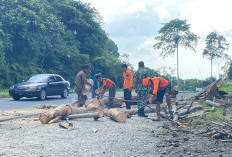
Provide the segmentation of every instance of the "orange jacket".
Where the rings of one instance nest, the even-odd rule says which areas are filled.
[[[169,84],[169,82],[163,78],[159,77],[153,77],[155,78],[151,78],[153,85],[153,93],[151,94],[157,94],[158,89],[164,90]]]
[[[132,88],[133,86],[133,75],[131,71],[129,70],[125,71],[127,72],[123,72],[124,84],[124,89]]]
[[[102,84],[102,88],[99,93],[100,94],[104,94],[107,88],[109,89],[112,88],[113,84],[114,85],[113,81],[109,80],[111,79],[102,78],[101,80]]]

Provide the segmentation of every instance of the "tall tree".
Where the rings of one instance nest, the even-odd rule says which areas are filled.
[[[206,46],[203,52],[203,57],[207,57],[211,62],[211,79],[212,77],[212,73],[213,69],[212,64],[213,66],[213,60],[218,59],[216,58],[221,58],[227,55],[223,52],[229,49],[229,44],[226,40],[226,38],[216,32],[212,32],[206,37],[205,44]]]
[[[195,51],[195,47],[197,46],[199,37],[190,31],[190,25],[186,23],[186,20],[185,20],[176,19],[172,20],[168,23],[164,23],[160,30],[159,29],[158,34],[155,38],[156,42],[153,47],[156,49],[161,50],[161,54],[159,54],[165,58],[166,56],[173,55],[176,51],[177,55],[177,84],[179,81],[179,46],[184,46],[182,47],[188,48],[194,51]]]

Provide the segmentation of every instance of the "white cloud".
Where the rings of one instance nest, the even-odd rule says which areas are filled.
[[[210,76],[210,63],[207,59],[202,57],[202,52],[205,46],[204,43],[205,38],[211,31],[216,31],[225,36],[232,46],[232,18],[230,17],[232,13],[232,0],[152,0],[81,0],[84,2],[90,2],[100,13],[103,18],[104,27],[114,41],[118,45],[120,53],[129,53],[130,61],[135,68],[137,68],[137,63],[142,59],[149,68],[157,69],[162,66],[176,68],[176,55],[168,57],[164,60],[160,57],[158,52],[153,49],[153,39],[162,25],[160,23],[166,23],[173,19],[178,18],[187,20],[187,23],[191,24],[191,31],[200,36],[201,37],[195,53],[180,47],[180,77],[185,79],[188,78],[196,78],[203,79]],[[217,77],[217,67],[213,66],[213,74]]]
[[[133,1],[133,3],[124,9],[124,12],[127,13],[131,14],[139,12],[146,12],[147,10],[146,5],[141,1]]]
[[[224,32],[225,31],[232,31],[231,27],[232,23],[231,13],[232,1],[230,0],[195,0],[193,1],[189,1],[189,3],[184,3],[186,4],[181,5],[180,9],[181,15],[184,18],[188,19],[188,22],[191,23],[193,30],[194,31],[202,35],[207,35],[212,31]]]

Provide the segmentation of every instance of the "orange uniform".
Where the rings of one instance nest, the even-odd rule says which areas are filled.
[[[165,80],[164,78],[158,77],[153,77],[155,78],[151,78],[153,85],[153,93],[151,94],[157,94],[158,89],[164,90],[169,84],[169,81]]]
[[[130,70],[126,70],[126,72],[123,72],[124,82],[124,89],[132,88],[133,86],[133,75],[131,71]]]
[[[101,80],[102,84],[102,88],[99,93],[100,94],[104,94],[107,88],[109,89],[113,87],[114,85],[113,81],[109,80],[111,79],[106,79],[104,78],[102,79]]]

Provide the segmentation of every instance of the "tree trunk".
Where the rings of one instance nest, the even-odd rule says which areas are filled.
[[[177,43],[177,87],[179,90],[179,55],[178,52],[179,54],[178,49],[178,41]]]
[[[213,59],[211,57],[211,83],[213,83],[212,70],[213,66],[212,68],[212,61]]]
[[[107,116],[120,123],[124,123],[125,122],[127,118],[127,114],[118,110],[119,109],[114,108],[113,109],[109,109],[107,112]]]

